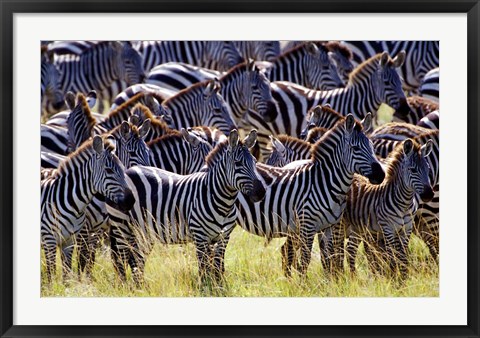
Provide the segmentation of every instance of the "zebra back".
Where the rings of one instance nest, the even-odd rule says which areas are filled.
[[[279,41],[233,41],[234,45],[245,60],[252,59],[260,61],[272,61],[280,55],[280,45]]]
[[[419,91],[421,96],[434,101],[439,102],[439,68],[434,68],[427,73],[424,78],[420,86]]]

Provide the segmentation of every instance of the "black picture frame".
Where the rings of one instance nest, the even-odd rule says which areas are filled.
[[[95,1],[91,0],[71,1],[44,0],[23,2],[16,0],[0,0],[2,17],[1,53],[1,75],[0,100],[2,107],[0,118],[2,131],[0,135],[0,185],[1,189],[0,212],[2,223],[0,227],[0,274],[0,333],[2,337],[52,337],[56,336],[97,337],[109,336],[134,337],[159,336],[163,337],[194,336],[248,336],[252,337],[281,336],[299,337],[304,336],[334,336],[338,337],[355,336],[424,336],[479,337],[479,243],[478,218],[479,168],[478,146],[479,142],[479,57],[479,25],[480,5],[478,1],[447,0],[399,1],[372,0],[366,1],[326,1],[320,0],[282,1],[254,0],[244,1],[209,0],[165,1],[160,0],[142,1]],[[468,177],[468,324],[464,326],[237,326],[25,326],[13,325],[13,201],[13,121],[13,13],[110,13],[150,13],[154,12],[173,13],[226,13],[230,12],[247,13],[254,12],[259,13],[385,13],[468,13],[468,122]]]

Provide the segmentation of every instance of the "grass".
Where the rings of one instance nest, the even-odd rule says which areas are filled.
[[[199,286],[197,274],[197,264],[194,246],[190,244],[185,246],[175,245],[168,246],[157,244],[147,261],[145,276],[146,284],[141,288],[136,288],[130,275],[126,284],[122,284],[117,278],[112,266],[108,249],[104,248],[99,251],[91,281],[83,275],[81,281],[75,274],[66,283],[62,282],[59,258],[57,264],[57,275],[50,286],[42,280],[42,296],[47,297],[189,297],[212,296],[249,297],[435,297],[439,295],[438,266],[429,256],[427,248],[419,239],[413,237],[410,246],[410,269],[408,279],[401,285],[388,278],[375,275],[369,269],[361,246],[357,260],[357,273],[353,276],[347,271],[336,278],[330,278],[323,271],[319,254],[318,243],[315,239],[312,259],[306,278],[302,278],[295,272],[291,278],[284,277],[281,266],[280,248],[285,239],[275,239],[266,246],[265,239],[248,233],[237,227],[233,232],[226,254],[226,281],[222,288],[205,290]],[[42,259],[42,276],[45,276],[44,263]]]

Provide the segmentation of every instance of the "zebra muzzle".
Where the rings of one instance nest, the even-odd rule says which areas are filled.
[[[129,211],[133,206],[135,202],[135,198],[131,190],[127,188],[126,188],[124,192],[124,193],[123,197],[118,199],[115,203],[116,204],[116,208],[124,212]]]
[[[394,114],[396,116],[400,118],[406,118],[411,112],[411,107],[409,106],[407,101],[402,99],[399,103],[399,107],[396,110]]]
[[[434,192],[431,186],[427,185],[424,188],[422,195],[421,193],[420,196],[421,200],[424,202],[430,202],[434,197]]]
[[[276,107],[276,105],[272,102],[268,101],[267,104],[265,112],[262,114],[262,118],[263,116],[265,122],[271,122],[275,120],[278,114]]]
[[[383,181],[385,177],[385,172],[379,162],[373,162],[371,166],[372,173],[369,175],[367,175],[367,177],[372,184],[381,184]]]
[[[248,196],[253,203],[258,202],[262,200],[265,196],[266,192],[265,188],[263,184],[260,180],[256,179],[253,182],[253,187],[251,191],[248,195]]]

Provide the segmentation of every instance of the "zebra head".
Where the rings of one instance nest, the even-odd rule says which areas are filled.
[[[123,42],[112,42],[117,52],[117,66],[120,78],[126,82],[128,86],[140,83],[144,81],[145,77],[142,58],[138,51],[132,47],[131,42],[127,41]]]
[[[272,166],[278,167],[282,167],[286,165],[288,163],[287,160],[288,156],[287,152],[288,150],[287,149],[279,139],[274,137],[271,134],[270,137],[272,148],[272,152],[265,163],[266,164]]]
[[[257,133],[256,130],[252,130],[242,143],[239,139],[238,131],[235,129],[230,132],[228,139],[226,166],[225,174],[226,174],[228,184],[233,188],[241,192],[245,195],[249,197],[252,202],[258,202],[264,198],[266,190],[262,183],[258,178],[259,176],[256,169],[256,161],[248,149],[255,145],[257,137]]]
[[[245,92],[248,96],[249,106],[253,108],[253,110],[262,116],[265,122],[272,122],[278,115],[276,105],[271,93],[270,86],[270,82],[265,75],[256,67],[255,63],[252,59],[247,65],[249,80],[247,84],[249,87]]]
[[[430,140],[422,146],[408,138],[407,140],[403,141],[403,151],[405,155],[404,166],[403,170],[404,180],[409,188],[411,188],[419,195],[423,202],[428,202],[433,199],[434,195],[429,176],[430,169],[426,159],[432,150],[432,141]]]
[[[203,57],[205,62],[209,62],[216,61],[217,65],[217,69],[221,71],[226,71],[238,64],[244,61],[242,57],[232,41],[206,41],[205,51]]]
[[[335,63],[337,67],[338,72],[345,83],[348,83],[349,74],[353,71],[354,67],[352,61],[351,61],[353,56],[351,50],[345,45],[337,41],[329,41],[326,45],[327,49],[329,50],[329,54]]]
[[[55,110],[61,109],[64,105],[64,97],[61,88],[60,77],[60,73],[58,69],[54,64],[54,55],[52,51],[42,51],[41,60],[41,93],[42,101],[52,102],[52,105]]]
[[[220,84],[215,80],[210,80],[205,87],[204,85],[203,96],[203,101],[199,110],[197,113],[201,114],[201,118],[200,125],[215,127],[226,134],[228,134],[232,128],[236,127],[235,123],[232,118],[230,109],[228,105],[220,94]]]
[[[387,52],[382,53],[379,61],[378,74],[378,88],[380,97],[382,101],[394,109],[399,116],[406,117],[410,111],[410,109],[404,92],[402,86],[402,82],[396,69],[401,67],[405,59],[405,51],[402,51],[392,60]]]
[[[306,116],[307,126],[301,131],[300,136],[301,139],[306,139],[307,136],[310,130],[314,128],[319,127],[327,129],[331,129],[336,124],[345,118],[342,115],[335,111],[331,108],[330,104],[327,103],[323,105],[319,105],[314,107],[308,111]]]
[[[329,54],[327,48],[321,44],[317,44],[309,41],[304,47],[306,52],[303,59],[303,65],[306,78],[306,87],[317,90],[328,90],[345,86],[338,73],[338,70],[332,58]]]
[[[125,178],[124,167],[116,155],[114,156],[115,146],[110,137],[104,141],[101,136],[95,135],[92,142],[94,152],[92,174],[94,192],[101,194],[116,204],[119,209],[123,211],[127,211],[131,209],[136,200],[126,182]]]
[[[147,118],[138,128],[137,126],[138,122],[136,116],[132,115],[128,121],[123,121],[119,127],[119,137],[117,140],[116,154],[124,166],[128,168],[135,165],[139,165],[150,166],[150,151],[145,142],[145,138],[149,131],[151,126],[151,120]],[[111,133],[116,135],[115,131]]]
[[[359,174],[367,177],[372,184],[378,184],[382,183],[385,177],[385,173],[375,154],[372,142],[364,133],[363,128],[368,130],[370,126],[366,125],[362,128],[361,124],[356,122],[352,114],[347,114],[345,121],[345,140],[343,152],[343,160],[350,172]],[[371,123],[371,119],[367,119],[366,121]]]
[[[201,159],[202,163],[209,153],[213,150],[213,146],[196,131],[190,128],[186,129],[182,128],[181,133],[184,139],[189,145],[192,151],[192,155],[197,159]],[[193,159],[187,163],[188,168],[187,171],[193,173],[194,169],[189,167],[193,165],[198,162],[194,159]]]

